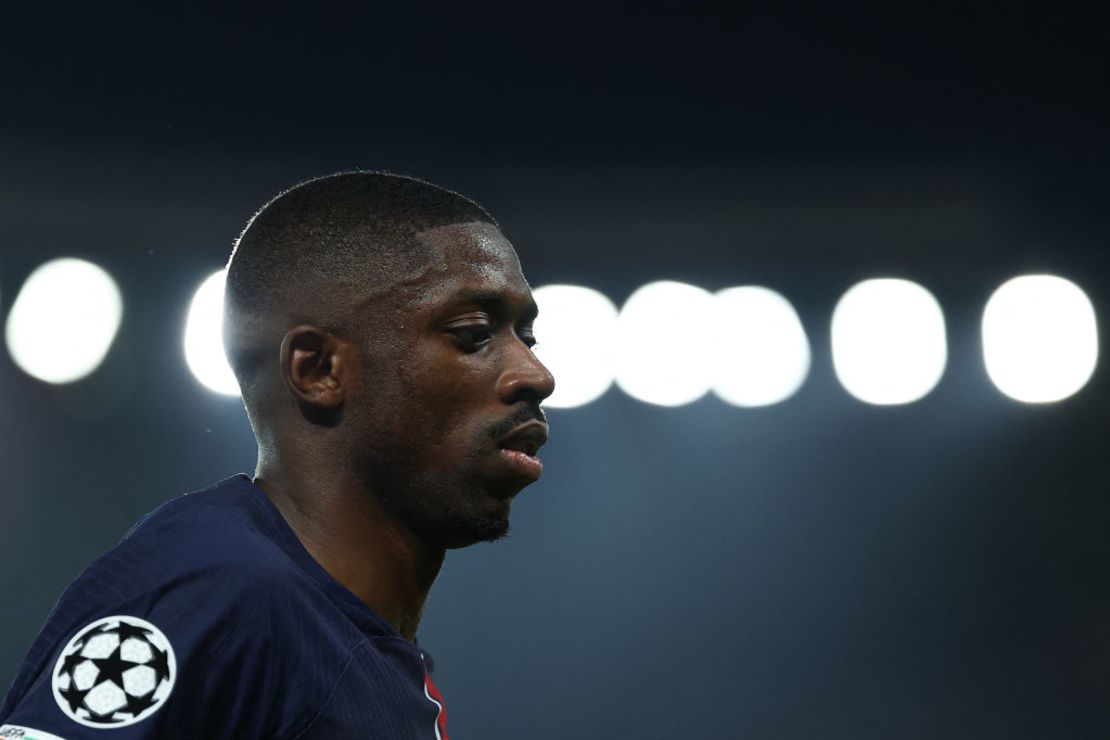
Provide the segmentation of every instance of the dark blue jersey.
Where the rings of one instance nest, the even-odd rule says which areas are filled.
[[[445,708],[428,675],[427,656],[333,578],[307,552],[267,496],[245,476],[235,476],[204,490],[174,499],[142,519],[120,544],[94,563],[66,589],[32,647],[0,709],[0,738],[161,738],[310,739],[362,738],[445,740]]]

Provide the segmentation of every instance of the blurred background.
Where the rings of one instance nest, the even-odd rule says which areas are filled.
[[[169,498],[255,466],[253,439],[238,399],[203,384],[185,356],[186,324],[199,286],[222,267],[245,220],[276,192],[308,177],[361,166],[416,175],[476,198],[500,220],[534,286],[581,286],[595,292],[545,288],[539,340],[567,395],[553,407],[544,479],[518,497],[509,540],[451,553],[430,599],[419,640],[435,656],[452,738],[1089,738],[1110,736],[1110,562],[1106,367],[1098,361],[1110,298],[1107,49],[1098,19],[1027,5],[804,7],[728,12],[549,6],[502,11],[459,6],[264,7],[202,13],[189,4],[125,11],[46,2],[5,11],[0,38],[0,409],[0,683],[6,688],[61,590],[147,511]],[[194,326],[204,348],[203,307]]]

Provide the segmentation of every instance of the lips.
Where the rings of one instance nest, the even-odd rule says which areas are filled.
[[[518,451],[534,457],[540,448],[546,443],[548,436],[548,428],[546,423],[536,420],[532,420],[518,426],[497,440],[498,447],[504,450]]]
[[[532,420],[518,426],[497,440],[497,444],[501,458],[514,473],[525,478],[536,480],[540,477],[543,467],[542,463],[536,455],[539,449],[547,442],[548,428],[544,422]]]

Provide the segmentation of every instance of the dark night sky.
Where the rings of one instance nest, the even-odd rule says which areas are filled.
[[[191,379],[177,349],[185,306],[197,282],[220,265],[245,218],[274,192],[306,177],[349,167],[385,168],[426,177],[478,198],[505,224],[533,283],[576,282],[602,288],[619,304],[638,284],[668,276],[716,289],[749,282],[777,287],[797,306],[814,347],[813,375],[797,396],[773,408],[740,411],[709,398],[677,410],[646,406],[613,390],[595,405],[555,414],[546,478],[517,503],[509,542],[453,554],[433,593],[420,641],[436,655],[454,738],[750,737],[755,738],[1107,737],[1110,733],[1110,549],[1104,425],[1110,402],[1102,368],[1077,397],[1050,407],[1025,407],[1002,398],[986,379],[978,346],[978,314],[994,286],[1019,273],[1048,270],[1076,280],[1093,298],[1104,337],[1110,286],[1106,28],[1097,19],[1030,5],[838,7],[720,12],[553,6],[525,11],[430,6],[199,11],[195,6],[117,11],[43,3],[7,13],[0,25],[0,314],[5,315],[26,273],[51,256],[85,255],[119,276],[128,306],[122,333],[100,372],[72,387],[47,388],[0,360],[0,554],[0,591],[19,608],[0,618],[0,684],[5,684],[62,587],[143,513],[170,496],[254,466],[252,440],[237,402],[211,396]],[[839,295],[857,280],[880,275],[908,276],[933,290],[949,317],[950,362],[944,381],[923,401],[895,409],[864,406],[841,391],[829,365],[828,316]]]
[[[857,11],[800,8],[717,14],[638,11],[622,14],[593,9],[493,13],[463,8],[334,8],[288,14],[227,9],[217,18],[188,6],[105,16],[102,8],[64,9],[47,5],[30,20],[5,23],[4,59],[5,130],[89,144],[104,140],[157,148],[285,151],[291,146],[340,150],[369,142],[439,147],[475,158],[491,156],[534,162],[622,163],[850,160],[887,161],[892,154],[927,161],[954,157],[1035,164],[1046,157],[1091,162],[1106,122],[1102,35],[1094,19],[1008,8]]]

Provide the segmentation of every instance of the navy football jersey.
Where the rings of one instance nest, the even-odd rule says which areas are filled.
[[[171,501],[144,517],[115,548],[95,562],[65,590],[28,654],[0,709],[0,738],[112,738],[206,738],[264,739],[362,738],[446,740],[445,707],[429,676],[428,657],[326,572],[305,549],[264,492],[242,474]]]

